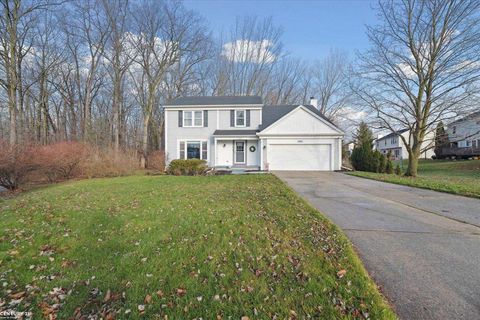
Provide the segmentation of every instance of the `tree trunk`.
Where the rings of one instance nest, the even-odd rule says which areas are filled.
[[[115,78],[112,107],[113,115],[113,128],[114,142],[114,146],[115,156],[117,156],[119,152],[120,140],[120,113],[121,97],[120,99],[121,91],[121,85],[120,78],[116,73]]]
[[[147,163],[146,159],[148,151],[148,136],[149,130],[150,114],[148,113],[144,115],[143,127],[142,148],[142,152],[140,161],[141,161],[140,165],[142,169],[146,168]]]
[[[420,156],[420,146],[416,143],[413,147],[411,152],[409,152],[408,165],[407,169],[405,173],[405,176],[413,177],[417,176],[419,156]]]
[[[10,145],[15,145],[17,141],[17,133],[16,122],[17,114],[15,105],[11,105],[9,109],[10,123],[10,138],[9,136]]]

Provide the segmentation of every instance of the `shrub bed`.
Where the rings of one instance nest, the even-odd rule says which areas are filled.
[[[185,175],[192,176],[201,175],[205,174],[208,168],[206,164],[206,161],[197,159],[190,159],[184,160],[180,159],[176,159],[171,161],[167,169],[167,174],[174,175]]]

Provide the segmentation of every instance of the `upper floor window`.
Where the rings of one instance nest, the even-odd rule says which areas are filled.
[[[244,110],[235,110],[235,126],[238,127],[245,127],[246,125],[246,111]]]
[[[456,126],[453,126],[452,131],[453,134],[457,133],[456,132]]]
[[[203,111],[183,111],[183,126],[186,127],[203,127]]]
[[[391,144],[393,144],[397,142],[396,138],[391,138]]]

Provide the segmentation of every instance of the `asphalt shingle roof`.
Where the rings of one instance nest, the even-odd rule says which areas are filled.
[[[261,105],[263,104],[261,96],[190,96],[188,97],[179,97],[167,103],[166,106],[217,106],[240,105]],[[300,106],[300,104],[296,104],[294,105],[263,105],[262,110],[262,120],[263,124],[261,125],[260,130],[265,129],[288,113]],[[321,113],[318,109],[311,105],[301,104],[306,108],[320,117],[337,128],[337,126]],[[219,131],[223,135],[234,134],[232,130],[217,130],[217,135],[220,135]],[[245,130],[236,130],[239,131],[247,131]]]
[[[480,116],[480,111],[476,111],[462,118],[458,119],[454,121],[449,124],[450,126],[467,120],[474,119]]]
[[[377,140],[380,140],[387,139],[401,134],[409,130],[408,128],[404,128],[406,129],[402,129],[395,132],[390,133],[385,136],[382,137]]]
[[[235,129],[231,130],[214,130],[216,131],[212,134],[215,136],[252,136],[256,135],[257,131],[258,130],[244,130]]]
[[[179,105],[177,106],[197,105],[201,106],[212,105],[259,105],[263,104],[261,97],[257,96],[191,96],[187,97],[180,97],[175,99],[171,101],[166,104],[168,106],[172,106]]]
[[[265,105],[262,110],[262,121],[263,123],[260,129],[262,130],[268,127],[275,122],[287,114],[295,109],[301,105]],[[318,109],[311,105],[307,105],[303,104],[304,108],[305,107],[332,125],[338,127],[321,113]]]

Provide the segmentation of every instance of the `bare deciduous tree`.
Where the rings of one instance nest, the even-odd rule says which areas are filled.
[[[47,4],[43,1],[2,0],[0,3],[2,12],[0,15],[0,57],[2,61],[2,68],[1,72],[5,78],[0,78],[0,84],[7,92],[9,116],[10,120],[9,127],[9,137],[11,145],[18,142],[18,111],[23,109],[23,105],[19,105],[19,101],[23,100],[23,93],[18,91],[21,90],[21,80],[22,62],[24,57],[29,51],[30,47],[25,41],[29,35],[32,27],[35,22],[37,11],[47,8]]]
[[[319,105],[319,110],[332,121],[341,115],[342,111],[351,104],[351,95],[349,83],[349,67],[347,55],[339,50],[333,50],[323,59],[315,63],[311,73],[312,91],[315,97],[318,97]]]
[[[164,2],[150,1],[135,10],[135,35],[132,39],[132,43],[135,50],[133,78],[135,82],[136,89],[143,112],[143,127],[142,144],[141,167],[145,168],[148,149],[149,130],[153,114],[160,104],[160,96],[159,92],[162,86],[165,86],[165,81],[169,71],[181,62],[181,57],[185,54],[196,50],[201,42],[206,40],[198,16],[194,13],[185,9],[180,2]],[[135,70],[138,66],[140,70]]]
[[[64,27],[67,35],[67,46],[71,53],[72,58],[76,67],[77,84],[82,108],[82,134],[83,140],[87,141],[92,138],[91,128],[92,106],[93,97],[97,89],[96,84],[103,79],[98,73],[99,69],[110,31],[110,21],[105,17],[105,13],[98,0],[85,0],[83,1],[75,1],[70,16],[65,17]]]
[[[128,10],[129,2],[125,0],[102,0],[102,4],[111,29],[109,35],[107,44],[109,49],[105,51],[105,57],[109,62],[109,68],[108,68],[112,83],[112,107],[113,121],[112,125],[113,133],[113,140],[115,153],[118,154],[120,146],[122,122],[121,121],[121,110],[123,98],[122,85],[124,81],[125,75],[133,60],[129,50],[132,50],[129,46],[128,38],[126,33],[129,27]]]
[[[418,161],[426,134],[431,131],[439,120],[447,119],[466,112],[469,99],[478,92],[478,81],[480,77],[480,26],[479,22],[480,2],[475,0],[458,1],[454,0],[424,1],[405,0],[399,1],[390,0],[379,2],[378,9],[381,25],[368,27],[368,36],[372,44],[371,49],[360,57],[362,62],[359,83],[355,88],[359,98],[375,112],[382,126],[394,132],[400,128],[408,128],[410,132],[409,138],[402,137],[409,155],[409,160],[406,176],[416,176]]]

